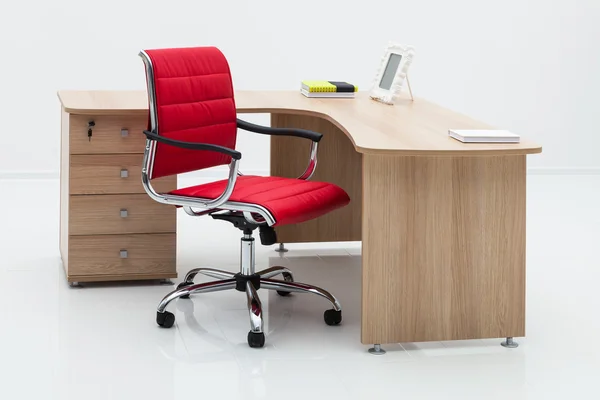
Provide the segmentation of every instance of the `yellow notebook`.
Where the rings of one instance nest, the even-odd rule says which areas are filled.
[[[301,89],[302,89],[310,93],[353,93],[358,91],[358,86],[345,82],[337,81],[315,80],[303,80]]]

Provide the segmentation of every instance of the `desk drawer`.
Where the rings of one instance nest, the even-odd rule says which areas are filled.
[[[70,196],[70,210],[69,231],[71,235],[118,234],[149,233],[167,233],[176,232],[176,208],[172,206],[161,204],[151,199],[145,194],[108,195]]]
[[[112,155],[72,155],[70,162],[70,194],[74,195],[81,194],[118,194],[145,193],[141,180],[141,166],[143,158],[143,154],[116,154]],[[171,176],[153,180],[152,185],[157,192],[168,192],[177,188],[177,176]]]
[[[101,275],[156,274],[173,273],[176,269],[176,236],[174,232],[169,234],[103,235],[93,236],[70,236],[69,251],[69,276]]]
[[[90,154],[123,153],[143,153],[145,145],[145,137],[142,132],[147,128],[147,117],[143,116],[98,116],[70,115],[70,143],[70,154]],[[92,136],[88,138],[88,124],[93,120]]]

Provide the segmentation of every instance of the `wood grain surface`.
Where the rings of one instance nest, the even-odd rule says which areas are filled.
[[[142,132],[146,129],[147,119],[144,115],[100,116],[72,115],[70,119],[70,154],[103,154],[126,153],[143,153],[146,139]],[[88,138],[88,122],[93,121],[95,125],[92,129],[92,136]],[[122,130],[126,130],[127,134],[122,136]]]
[[[69,222],[69,188],[70,176],[69,172],[70,168],[69,135],[70,115],[61,108],[61,128],[60,141],[61,145],[60,160],[60,212],[59,235],[59,246],[63,267],[67,275],[68,273],[68,264],[69,234],[68,230]]]
[[[392,157],[364,155],[364,192],[362,261],[363,267],[362,343],[412,342],[524,336],[525,325],[525,193],[526,173],[524,156],[496,157]]]
[[[448,129],[485,129],[496,128],[485,123],[422,98],[416,98],[412,102],[406,92],[396,105],[387,105],[371,100],[366,92],[358,92],[355,99],[317,98],[307,98],[298,91],[235,91],[235,99],[238,113],[261,113],[305,115],[326,119],[347,135],[357,152],[373,154],[416,155],[450,155],[454,156],[495,155],[517,155],[541,153],[542,147],[527,139],[527,132],[516,132],[522,135],[520,144],[476,143],[462,143],[448,136]],[[148,116],[148,99],[145,91],[59,91],[58,96],[62,104],[71,113],[89,115],[108,115],[134,114]]]
[[[85,194],[119,194],[146,193],[141,183],[141,171],[143,154],[100,154],[96,155],[72,155],[70,171],[70,195]],[[153,180],[152,184],[157,192],[166,192],[176,189],[176,175]],[[128,170],[127,178],[121,178],[121,170]]]
[[[168,274],[176,270],[176,237],[175,233],[165,234],[156,233],[154,234],[110,235],[82,236],[70,236],[70,243],[69,257],[70,261],[69,275],[91,275]],[[120,250],[126,250],[128,254],[127,258],[121,258]]]
[[[145,193],[143,194],[93,195],[83,196],[72,196],[70,200],[70,235],[78,235],[122,234],[143,233],[176,233],[176,207],[156,202]]]

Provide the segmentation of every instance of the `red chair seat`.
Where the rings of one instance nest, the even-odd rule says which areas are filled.
[[[276,226],[299,223],[318,217],[348,204],[351,200],[345,191],[334,184],[278,177],[244,176],[237,177],[236,185],[229,199],[231,201],[260,205],[270,211],[276,221]],[[178,189],[169,193],[175,195],[213,199],[223,193],[227,184],[227,179],[215,182]]]

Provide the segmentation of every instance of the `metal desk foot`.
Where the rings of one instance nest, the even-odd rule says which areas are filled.
[[[518,347],[518,343],[513,341],[513,337],[507,337],[506,340],[501,343],[502,346],[508,348],[516,348]]]
[[[377,355],[384,355],[386,352],[381,346],[380,344],[374,344],[374,347],[369,349],[368,351],[370,354]]]
[[[285,248],[283,243],[280,243],[277,249],[274,250],[277,252],[281,252],[279,253],[288,252],[288,249]]]

